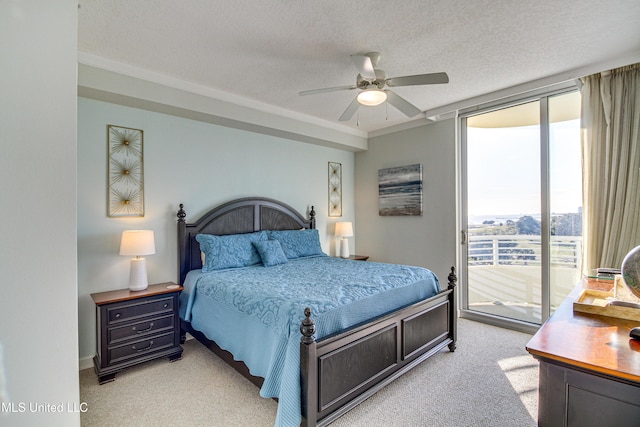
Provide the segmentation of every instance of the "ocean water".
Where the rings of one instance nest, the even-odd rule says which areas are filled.
[[[379,215],[421,215],[422,211],[422,181],[412,181],[404,183],[396,183],[384,185],[379,185]]]
[[[469,215],[468,220],[468,225],[482,225],[486,221],[495,221],[495,224],[505,224],[509,220],[516,222],[523,216],[530,216],[539,221],[541,220],[541,213],[533,214],[523,213],[521,214],[503,214],[481,215]]]

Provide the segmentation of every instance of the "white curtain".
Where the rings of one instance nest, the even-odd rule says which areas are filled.
[[[624,256],[634,247],[640,244],[640,63],[583,78],[581,123],[582,128],[583,196],[583,267],[585,271],[601,267],[620,268]]]

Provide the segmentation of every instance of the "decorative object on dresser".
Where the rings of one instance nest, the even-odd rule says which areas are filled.
[[[341,237],[340,242],[340,257],[345,258],[349,258],[349,243],[347,237],[353,236],[353,227],[351,222],[338,222],[335,226],[335,234],[337,237]]]
[[[119,254],[125,256],[136,256],[131,259],[129,289],[132,291],[140,291],[146,289],[148,285],[146,262],[144,255],[150,255],[155,254],[155,247],[154,234],[152,230],[126,230],[122,232],[121,244]]]
[[[621,272],[624,282],[628,288],[635,297],[640,298],[640,246],[637,246],[630,251],[625,257],[622,264]]]
[[[114,380],[117,372],[125,368],[154,359],[167,356],[172,361],[180,359],[183,350],[180,344],[180,332],[178,312],[179,295],[183,288],[175,283],[169,282],[151,285],[145,291],[133,292],[126,289],[91,294],[96,307],[97,349],[94,359],[94,367],[99,379],[100,384]]]
[[[630,320],[640,321],[640,299],[633,295],[625,284],[621,275],[616,275],[611,279],[590,276],[583,279],[584,283],[588,283],[590,285],[582,290],[573,303],[573,311]]]
[[[328,177],[329,199],[329,210],[328,217],[342,217],[342,166],[340,163],[332,162],[328,162]]]
[[[364,261],[368,260],[369,256],[365,255],[349,255],[348,259],[352,260],[363,261]]]
[[[379,190],[379,216],[418,216],[422,215],[422,164],[414,164],[405,166],[382,169],[378,170]]]
[[[349,263],[323,254],[315,226],[315,212],[311,206],[308,219],[288,205],[272,199],[255,197],[233,200],[214,208],[192,223],[185,222],[186,213],[181,204],[177,216],[179,280],[185,287],[181,295],[181,327],[184,338],[188,332],[259,387],[261,396],[278,398],[277,426],[300,425],[308,427],[328,424],[412,368],[447,347],[452,351],[456,349],[457,319],[455,291],[457,279],[452,266],[447,288],[442,290],[432,271],[423,268],[379,263]],[[243,255],[244,267],[204,272],[198,237],[204,233],[218,240],[224,238],[234,241],[233,250],[220,254],[225,258],[234,253],[252,254],[254,248],[270,238],[279,243],[286,260],[268,266]],[[367,297],[367,309],[348,298],[335,298],[354,284],[358,290],[364,285],[375,294]],[[419,293],[400,304],[385,289],[393,288],[401,282]],[[300,325],[301,335],[291,333],[296,324]],[[391,273],[407,269],[413,272],[407,275]],[[265,296],[269,303],[255,304]],[[376,298],[376,304],[369,304],[371,297]],[[233,353],[223,350],[221,346],[232,349]],[[272,316],[277,311],[284,316]]]
[[[135,216],[139,217],[144,216],[143,155],[143,131],[138,129],[108,125],[108,150],[109,154],[108,165],[108,216],[115,217]]]

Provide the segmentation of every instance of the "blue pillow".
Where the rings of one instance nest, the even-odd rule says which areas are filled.
[[[280,242],[284,253],[288,259],[293,259],[301,257],[319,255],[326,255],[322,250],[319,239],[319,233],[317,229],[287,230],[269,231],[269,238]]]
[[[196,240],[199,242],[201,251],[205,253],[205,260],[201,271],[206,272],[223,269],[230,268],[244,267],[260,263],[261,259],[259,254],[253,244],[254,241],[267,240],[267,235],[265,231],[253,233],[228,235],[216,235],[200,234],[196,235]]]
[[[257,250],[262,260],[263,264],[267,267],[273,266],[289,262],[285,254],[282,249],[281,244],[276,240],[265,240],[263,241],[254,241],[253,244]]]

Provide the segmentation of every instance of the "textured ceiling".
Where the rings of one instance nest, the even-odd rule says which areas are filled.
[[[450,84],[393,88],[397,93],[424,111],[543,78],[634,55],[640,51],[640,8],[637,0],[532,1],[460,0],[421,1],[397,0],[380,1],[310,0],[79,0],[79,52],[149,72],[213,89],[228,100],[287,110],[324,122],[330,122],[369,132],[392,126],[409,120],[391,106],[361,107],[349,122],[338,122],[338,118],[353,99],[356,91],[333,92],[300,97],[298,91],[355,84],[357,71],[350,59],[351,54],[377,51],[383,54],[378,66],[391,77],[444,71],[449,74]]]

